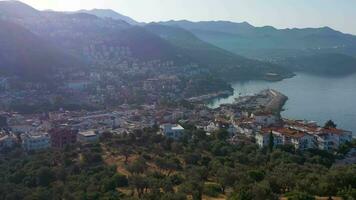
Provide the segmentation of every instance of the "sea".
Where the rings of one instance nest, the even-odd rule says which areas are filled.
[[[253,81],[235,82],[231,84],[234,89],[234,94],[226,98],[218,98],[214,99],[208,103],[208,106],[212,108],[217,108],[222,104],[233,103],[236,97],[255,94],[265,89],[274,89],[285,94],[289,98],[285,105],[282,114],[283,117],[291,119],[297,119],[315,121],[322,125],[328,120],[333,120],[338,126],[338,128],[353,131],[354,137],[356,134],[356,74],[352,74],[347,76],[337,77],[323,76],[301,73],[297,73],[294,77],[277,82],[259,81]]]

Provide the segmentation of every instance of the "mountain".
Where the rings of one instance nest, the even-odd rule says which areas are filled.
[[[0,18],[32,18],[39,17],[40,15],[40,11],[37,10],[28,5],[23,3],[19,1],[7,0],[9,1],[0,1]]]
[[[293,75],[289,71],[277,65],[245,58],[210,44],[201,40],[190,32],[181,28],[161,25],[159,24],[152,23],[145,26],[145,28],[161,37],[180,49],[182,55],[189,58],[197,63],[210,69],[216,74],[227,79],[235,80],[238,79],[248,79],[261,78],[270,73],[276,73],[281,75],[281,77],[287,77]]]
[[[94,15],[101,18],[111,18],[117,20],[121,20],[133,25],[139,25],[140,23],[129,17],[118,13],[113,10],[109,9],[93,9],[91,10],[80,10],[76,12],[81,13],[85,13]]]
[[[254,29],[256,27],[254,27],[250,24],[246,22],[238,23],[236,23],[228,21],[209,21],[193,22],[186,20],[176,21],[170,20],[172,21],[164,22],[160,22],[160,24],[179,27],[189,30],[198,30],[212,32],[220,32],[233,34],[250,32],[249,31]]]
[[[82,63],[51,45],[47,43],[29,31],[18,25],[6,21],[0,20],[0,70],[3,74],[16,75],[30,80],[41,81],[46,79],[59,68],[64,69],[71,69],[80,67]]]
[[[337,54],[329,53],[327,54],[318,54],[314,55],[306,56],[293,57],[285,59],[285,63],[284,66],[288,66],[291,70],[296,71],[309,72],[309,73],[334,76],[343,76],[348,75],[351,73],[356,73],[356,58],[342,54]]]
[[[221,21],[191,22],[189,21],[167,21],[160,24],[184,28],[192,32],[199,38],[214,45],[232,52],[255,59],[272,60],[298,55],[309,55],[321,53],[341,53],[356,56],[356,36],[345,34],[327,27],[318,28],[292,29],[277,29],[271,26],[259,27],[255,27],[247,23],[237,23]]]
[[[47,11],[35,11],[37,14],[32,17],[28,17],[20,12],[16,15],[7,18],[7,20],[22,26],[47,43],[53,44],[59,49],[86,62],[89,66],[94,68],[107,67],[117,67],[120,63],[125,62],[131,63],[135,62],[158,61],[162,62],[171,61],[175,64],[176,70],[183,69],[187,66],[196,65],[203,71],[209,71],[221,78],[232,80],[249,79],[260,79],[265,78],[266,74],[278,74],[278,79],[292,76],[291,72],[277,65],[248,59],[217,47],[200,39],[185,29],[155,24],[151,24],[146,26],[133,26],[121,20],[115,20],[106,17],[102,18],[92,14],[78,12],[74,13]],[[18,8],[12,8],[19,11],[25,6],[20,2]],[[0,6],[0,14],[4,8]]]

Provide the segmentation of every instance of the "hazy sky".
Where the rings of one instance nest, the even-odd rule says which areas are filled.
[[[98,8],[110,8],[120,13],[131,17],[138,21],[144,22],[186,19],[194,21],[215,20],[228,20],[238,22],[246,21],[257,26],[271,25],[279,28],[296,27],[313,27],[328,26],[344,32],[356,34],[356,0],[22,0],[38,9],[71,10]]]

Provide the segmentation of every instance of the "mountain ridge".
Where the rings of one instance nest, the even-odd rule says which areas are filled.
[[[126,22],[132,25],[139,25],[140,23],[130,17],[123,15],[111,9],[95,9],[87,10],[84,9],[76,11],[78,13],[85,13],[94,15],[101,18],[111,18],[117,20],[121,20]]]
[[[313,28],[305,28],[279,29],[269,26],[259,27],[247,26],[242,23],[229,23],[217,21],[213,21],[193,22],[185,20],[181,21],[174,21],[160,22],[160,24],[171,26],[177,26],[185,29],[191,32],[204,41],[208,42],[226,50],[251,58],[264,60],[271,58],[275,59],[279,57],[285,57],[289,51],[294,51],[294,53],[300,53],[324,51],[327,53],[345,53],[352,56],[356,56],[356,36],[337,31],[329,27]],[[277,52],[280,50],[287,50],[284,52]]]

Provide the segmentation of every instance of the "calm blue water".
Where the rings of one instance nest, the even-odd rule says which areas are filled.
[[[328,120],[331,119],[337,123],[339,128],[350,130],[356,133],[356,74],[345,77],[326,77],[303,74],[298,74],[295,77],[278,82],[255,81],[241,82],[237,82],[232,84],[235,90],[234,95],[224,99],[214,99],[209,105],[210,107],[215,108],[224,103],[232,103],[237,96],[244,95],[253,94],[265,89],[275,89],[290,97],[284,108],[286,110],[282,113],[283,117],[294,119],[304,119],[316,121],[322,125]]]

